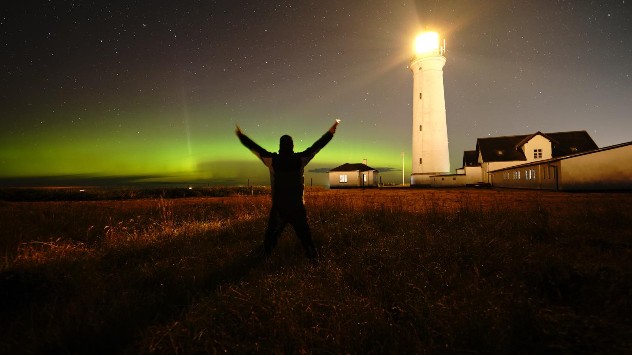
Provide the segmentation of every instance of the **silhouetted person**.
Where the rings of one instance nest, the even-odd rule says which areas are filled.
[[[283,135],[280,139],[279,153],[272,153],[267,151],[253,141],[242,132],[239,126],[236,127],[236,133],[241,143],[249,149],[269,168],[272,193],[272,205],[263,245],[266,255],[270,254],[277,243],[277,239],[288,223],[292,225],[305,250],[306,256],[312,259],[318,256],[312,240],[303,199],[304,181],[304,168],[312,159],[333,137],[339,122],[338,120],[327,132],[310,147],[302,152],[294,152],[293,139],[288,135]]]

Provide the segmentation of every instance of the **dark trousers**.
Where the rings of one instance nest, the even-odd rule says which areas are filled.
[[[279,237],[288,223],[292,226],[304,249],[307,255],[310,256],[314,253],[314,247],[309,226],[308,225],[305,206],[302,204],[291,206],[272,206],[266,231],[264,243],[265,251],[269,254],[276,245]]]

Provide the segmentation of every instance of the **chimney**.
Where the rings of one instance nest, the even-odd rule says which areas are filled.
[[[361,162],[365,165],[367,165],[367,159],[363,159],[363,162]]]

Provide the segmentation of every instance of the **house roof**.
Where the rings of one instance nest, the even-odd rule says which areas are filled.
[[[463,167],[470,166],[481,166],[478,162],[478,153],[475,149],[471,151],[464,151],[463,158]]]
[[[506,136],[502,137],[480,138],[477,141],[477,150],[482,156],[483,161],[487,162],[494,161],[523,161],[527,159],[521,149],[516,149],[517,144],[527,137],[526,135],[521,135],[519,136]]]
[[[330,172],[347,171],[378,171],[364,164],[360,163],[355,163],[353,164],[347,163],[344,164],[330,170]]]
[[[598,149],[597,145],[586,131],[578,131],[574,132],[566,132],[550,133],[547,135],[559,143],[553,145],[553,158],[579,153],[585,152]]]
[[[537,132],[526,136],[526,137],[516,144],[515,149],[519,149],[522,146],[527,143],[534,137],[538,135],[540,135],[547,139],[552,143],[555,144],[560,144],[556,140],[546,134],[543,133],[539,131]]]
[[[579,156],[592,154],[600,152],[619,148],[632,145],[632,141],[627,142],[605,147],[573,154],[550,159],[537,161],[515,165],[507,167],[500,168],[492,171],[504,171],[514,169],[518,167],[532,166],[545,163],[549,163],[563,160]]]
[[[598,147],[586,131],[573,131],[569,132],[544,133],[538,132],[528,135],[523,135],[483,138],[477,139],[477,150],[482,156],[483,160],[488,162],[513,161],[527,161],[526,157],[520,147],[525,144],[536,135],[541,135],[551,141],[552,145],[552,157],[555,158],[567,155],[598,149]]]

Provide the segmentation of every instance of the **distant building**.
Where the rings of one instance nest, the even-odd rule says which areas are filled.
[[[480,171],[481,175],[479,182],[486,183],[491,183],[490,172],[512,166],[570,155],[594,150],[599,148],[586,131],[579,131],[548,133],[538,132],[528,135],[523,135],[483,138],[478,138],[476,148],[477,160],[481,167]]]
[[[347,188],[370,187],[377,187],[379,184],[379,171],[368,166],[364,163],[353,163],[355,164],[346,163],[331,170],[328,172],[329,178],[329,184],[330,188]]]
[[[620,144],[580,153],[503,168],[492,171],[489,174],[492,185],[498,187],[536,189],[545,189],[565,191],[588,190],[632,190],[632,142]]]
[[[461,168],[457,169],[456,180],[458,185],[473,186],[479,184],[481,181],[481,165],[478,160],[478,152],[474,150],[475,151],[465,151],[463,155],[463,164]]]
[[[463,152],[463,167],[456,170],[456,174],[438,174],[431,177],[433,187],[466,186],[486,185],[500,187],[563,190],[632,190],[632,164],[624,163],[632,161],[632,142],[625,143],[599,149],[586,130],[566,132],[548,133],[537,132],[529,135],[523,135],[483,138],[477,140],[476,150]]]

